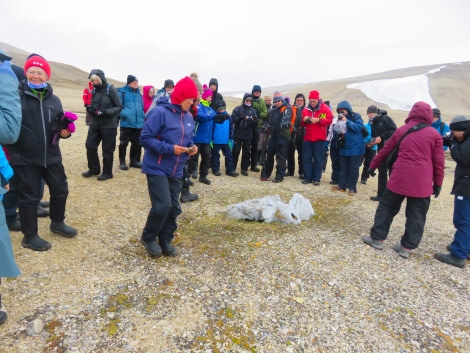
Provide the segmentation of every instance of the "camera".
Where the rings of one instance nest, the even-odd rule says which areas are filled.
[[[443,142],[443,146],[451,147],[450,146],[452,145],[453,135],[451,131],[450,131],[443,135],[442,136]]]
[[[338,116],[338,120],[342,120],[344,117],[344,113],[339,113]]]
[[[267,134],[271,134],[273,129],[271,125],[267,124],[263,124],[261,127],[262,130]]]

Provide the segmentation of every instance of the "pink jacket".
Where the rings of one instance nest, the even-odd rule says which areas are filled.
[[[432,127],[427,127],[415,132],[408,134],[402,141],[399,148],[398,158],[394,164],[387,187],[388,189],[397,194],[418,198],[429,197],[433,192],[433,185],[442,185],[444,176],[444,155],[442,138],[438,132]],[[386,163],[387,156],[391,153],[403,134],[410,128],[420,123],[425,123],[431,125],[432,119],[432,111],[430,105],[424,102],[417,102],[413,106],[406,120],[404,125],[397,129],[382,149],[373,160],[370,165],[370,169],[374,170],[378,168],[382,163]]]

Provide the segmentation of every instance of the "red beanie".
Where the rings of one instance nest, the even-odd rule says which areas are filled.
[[[311,90],[313,91],[310,91],[309,95],[309,99],[312,99],[319,100],[320,98],[319,92],[315,90]]]
[[[188,98],[192,98],[196,99],[198,96],[198,92],[195,83],[188,75],[177,82],[171,95],[171,101],[172,103],[180,105],[184,100]]]
[[[36,55],[34,55],[29,58],[25,63],[24,68],[24,72],[26,75],[26,71],[31,67],[36,67],[42,69],[46,74],[49,80],[51,76],[51,71],[50,66],[46,59],[40,56]]]

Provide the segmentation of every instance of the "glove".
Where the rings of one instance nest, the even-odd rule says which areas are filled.
[[[225,122],[226,118],[226,116],[222,114],[217,114],[214,119],[214,122],[218,124]]]
[[[228,143],[229,148],[232,152],[233,148],[234,142],[233,140],[229,140]]]
[[[94,115],[96,110],[97,109],[95,109],[91,106],[87,106],[86,109],[87,112]]]
[[[281,123],[280,128],[283,130],[285,130],[289,128],[289,124],[287,123]]]
[[[433,192],[434,198],[437,198],[439,195],[441,191],[441,189],[442,187],[438,185],[433,185]]]
[[[372,177],[375,177],[376,175],[375,170],[369,168],[368,170],[368,174]]]

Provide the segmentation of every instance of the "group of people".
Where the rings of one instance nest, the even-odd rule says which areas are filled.
[[[96,176],[99,182],[113,178],[113,159],[118,127],[120,125],[119,168],[127,171],[129,167],[140,168],[146,176],[151,205],[140,241],[151,256],[175,256],[179,253],[171,243],[177,227],[177,217],[182,212],[180,202],[196,201],[198,195],[189,193],[190,175],[199,171],[199,182],[210,185],[209,170],[216,176],[220,176],[220,150],[225,158],[225,174],[237,178],[236,166],[241,153],[241,174],[247,176],[249,171],[261,172],[260,181],[268,181],[276,168],[273,182],[280,183],[287,176],[293,175],[296,150],[298,155],[299,176],[303,184],[319,185],[329,149],[332,166],[332,190],[356,194],[360,165],[365,163],[360,181],[364,183],[379,170],[378,193],[373,199],[379,201],[370,234],[363,237],[365,243],[377,249],[383,249],[391,224],[403,201],[407,198],[405,231],[400,243],[393,247],[403,258],[409,258],[411,250],[417,248],[421,240],[431,195],[439,196],[444,176],[444,148],[448,148],[457,165],[452,192],[455,196],[454,211],[454,224],[457,230],[447,253],[436,254],[437,260],[462,268],[470,250],[470,118],[463,116],[454,117],[449,127],[441,121],[440,111],[423,102],[417,102],[412,108],[403,126],[398,129],[386,112],[372,105],[367,109],[368,123],[364,122],[348,101],[339,102],[334,115],[329,105],[321,99],[318,90],[309,91],[308,99],[301,93],[296,95],[293,104],[279,92],[261,99],[261,86],[254,85],[251,93],[244,94],[241,104],[229,113],[222,95],[218,91],[218,80],[213,78],[207,85],[201,85],[196,73],[176,81],[166,80],[162,89],[157,92],[154,86],[145,86],[142,96],[136,76],[128,75],[126,85],[118,89],[108,83],[103,70],[93,69],[89,76],[90,84],[84,91],[88,130],[86,149],[88,168],[82,175],[87,178]],[[65,237],[74,237],[79,232],[64,222],[68,188],[59,141],[70,137],[75,130],[76,114],[64,111],[50,84],[51,68],[46,59],[36,53],[28,57],[22,70],[24,78],[14,74],[9,55],[0,51],[0,73],[3,83],[0,87],[0,142],[5,149],[0,154],[1,194],[16,195],[20,226],[23,235],[22,246],[35,251],[46,251],[52,245],[38,235],[37,214],[44,184],[48,186],[50,197],[50,231]],[[17,277],[20,272],[15,262],[4,210],[1,211],[0,226],[0,277]],[[126,148],[130,144],[130,164],[126,165]],[[100,142],[102,146],[102,167],[97,155]],[[0,310],[0,324],[6,320],[6,313]],[[395,154],[393,166],[386,159]],[[141,161],[142,147],[145,151]]]

